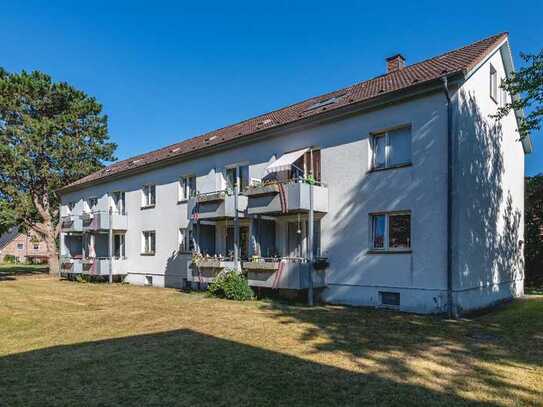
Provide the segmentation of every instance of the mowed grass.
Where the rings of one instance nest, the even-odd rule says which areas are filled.
[[[391,312],[330,306],[306,307],[259,301],[242,303],[208,298],[204,295],[181,293],[175,290],[147,288],[124,285],[86,284],[43,278],[23,278],[0,282],[0,406],[148,405],[321,406],[380,405],[414,406],[499,405],[543,405],[543,296],[528,297],[476,318],[452,321],[434,317],[399,314]]]

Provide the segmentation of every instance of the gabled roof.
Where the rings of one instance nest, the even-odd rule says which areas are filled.
[[[0,236],[0,250],[8,244],[19,235],[19,231],[17,227],[13,227]]]
[[[62,190],[76,189],[111,177],[133,172],[167,160],[182,159],[192,153],[264,132],[270,129],[313,118],[325,113],[382,97],[386,95],[393,95],[397,92],[431,82],[444,76],[451,76],[461,73],[465,74],[475,67],[501,42],[507,38],[508,33],[501,33],[449,52],[351,86],[303,101],[202,135],[197,137],[144,154],[114,163],[61,189]]]

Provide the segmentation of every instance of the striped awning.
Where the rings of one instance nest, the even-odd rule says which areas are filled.
[[[271,163],[266,169],[267,173],[289,170],[292,164],[307,152],[310,148],[305,148],[300,150],[295,151],[284,154],[278,159]]]

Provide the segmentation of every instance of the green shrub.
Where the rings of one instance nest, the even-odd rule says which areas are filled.
[[[220,273],[208,287],[208,291],[210,295],[220,298],[224,298],[232,300],[243,301],[252,299],[254,294],[249,286],[246,278],[234,270],[225,270],[224,272]]]
[[[17,258],[13,255],[5,255],[4,260],[5,263],[14,264],[17,262]]]

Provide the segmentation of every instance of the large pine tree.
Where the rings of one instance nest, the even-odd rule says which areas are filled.
[[[40,72],[9,73],[0,68],[0,223],[17,225],[33,230],[43,237],[47,247],[50,273],[59,273],[57,241],[60,230],[58,189],[101,168],[104,161],[112,161],[116,145],[109,142],[107,116],[102,113],[102,106],[93,98],[63,82],[53,82],[50,76]]]

